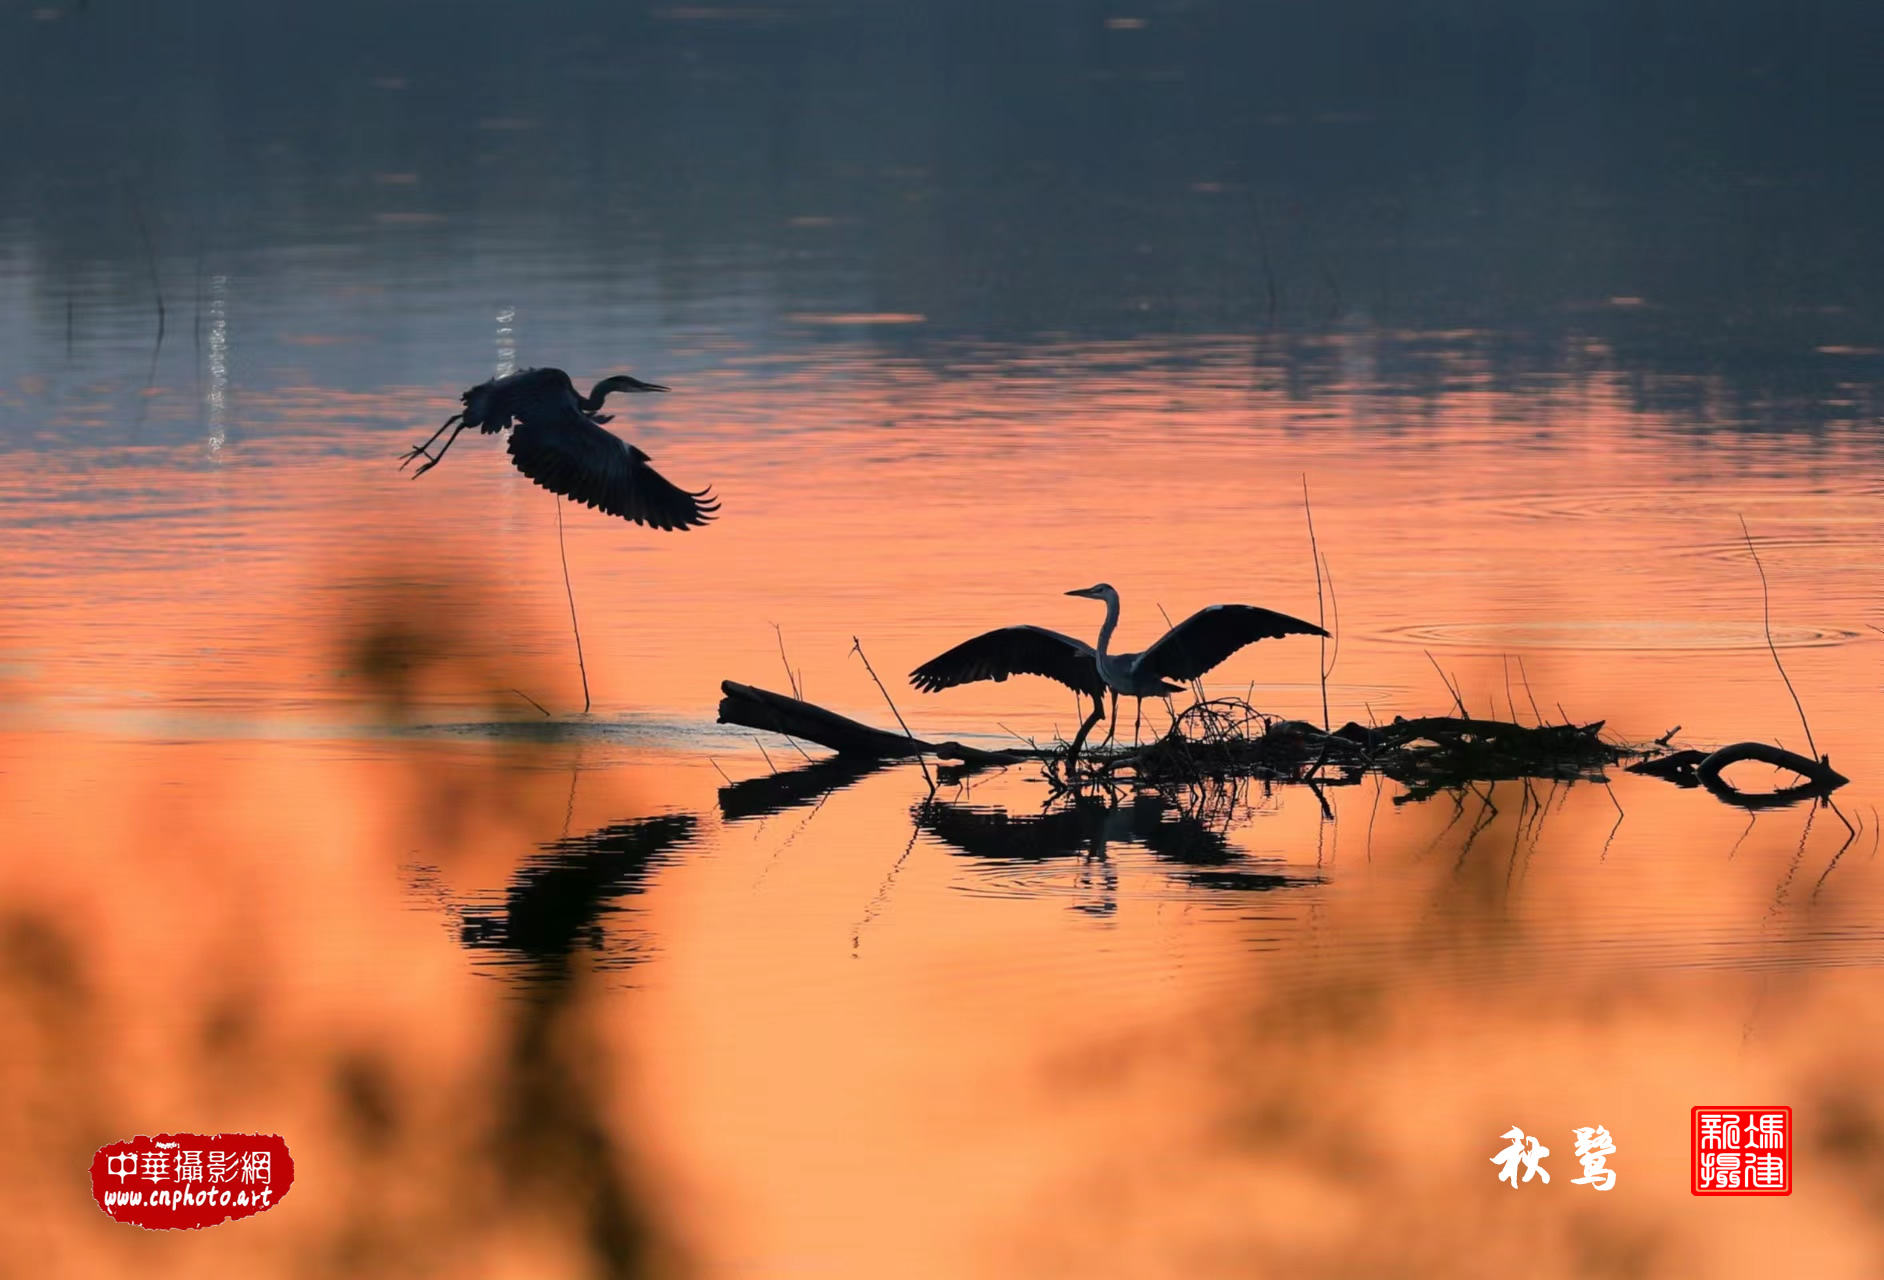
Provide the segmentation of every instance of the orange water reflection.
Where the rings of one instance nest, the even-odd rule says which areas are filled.
[[[1098,610],[1060,593],[1103,578],[1124,592],[1127,646],[1207,601],[1241,598],[1301,614],[1316,608],[1299,493],[1309,478],[1345,633],[1333,696],[1354,716],[1425,707],[1442,691],[1421,649],[1436,652],[1476,699],[1505,704],[1503,655],[1523,653],[1535,694],[1579,717],[1626,713],[1635,733],[1681,723],[1701,738],[1792,731],[1791,707],[1761,656],[1758,582],[1739,538],[1744,514],[1774,576],[1774,628],[1805,686],[1833,702],[1851,689],[1848,644],[1876,636],[1868,550],[1877,535],[1879,478],[1861,439],[1721,435],[1693,448],[1680,421],[1631,411],[1628,387],[1596,377],[1544,384],[1524,397],[1474,387],[1469,369],[1436,401],[1339,395],[1305,404],[1284,394],[1246,348],[1200,344],[1179,367],[1149,364],[1163,349],[1116,344],[943,370],[847,357],[783,367],[750,356],[623,424],[672,476],[721,489],[728,517],[705,532],[662,536],[571,508],[567,544],[599,707],[700,715],[722,678],[779,679],[774,621],[820,699],[857,712],[881,705],[848,648],[858,635],[883,670],[905,671],[971,629],[1027,619],[1089,635]],[[484,628],[491,650],[546,660],[531,694],[560,710],[579,702],[556,555],[554,500],[513,472],[490,441],[469,441],[444,467],[413,484],[357,428],[367,398],[279,393],[303,441],[265,438],[212,467],[162,451],[125,466],[16,477],[1,499],[25,545],[3,564],[9,599],[0,652],[46,696],[118,704],[187,701],[296,712],[333,696],[335,668],[323,624],[358,577],[467,577],[505,599]],[[924,722],[986,728],[992,713],[1036,731],[1069,708],[1053,687],[1027,681],[953,692],[912,708]],[[1300,644],[1264,646],[1220,669],[1218,688],[1263,685],[1265,706],[1305,712],[1317,659]],[[449,402],[439,393],[392,395],[420,421]],[[1690,683],[1733,694],[1696,705]],[[1364,365],[1369,349],[1357,338],[1345,358]]]
[[[4,875],[5,1134],[35,1159],[6,1173],[5,1257],[58,1256],[69,1273],[329,1270],[341,1274],[628,1274],[681,1261],[706,1275],[1764,1274],[1791,1248],[1800,1275],[1876,1273],[1881,1015],[1868,980],[1884,946],[1873,851],[1878,693],[1869,658],[1879,469],[1859,440],[1721,436],[1700,447],[1601,375],[1499,394],[1462,369],[1438,399],[1289,398],[1248,348],[1223,342],[1162,364],[1132,345],[990,358],[967,380],[841,348],[813,365],[744,361],[652,409],[635,434],[670,476],[725,493],[723,524],[666,538],[571,510],[568,545],[599,718],[547,726],[523,694],[565,715],[579,705],[549,499],[481,440],[411,484],[352,404],[294,398],[307,438],[229,444],[217,465],[165,453],[6,481],[0,807],[9,820]],[[984,837],[1038,816],[1045,792],[1018,771],[926,800],[915,774],[890,769],[793,803],[729,799],[730,783],[770,772],[746,739],[709,725],[720,678],[781,685],[775,621],[815,700],[882,720],[852,635],[888,677],[978,628],[1024,619],[1090,634],[1097,611],[1059,593],[1103,577],[1125,593],[1127,645],[1212,599],[1314,613],[1299,486],[1306,472],[1338,594],[1343,645],[1329,694],[1338,718],[1437,708],[1444,698],[1428,649],[1479,710],[1557,706],[1639,737],[1796,739],[1796,715],[1762,645],[1759,590],[1735,516],[1746,515],[1773,581],[1773,625],[1821,746],[1857,783],[1840,797],[1858,840],[1831,813],[1742,814],[1655,780],[1495,791],[1407,806],[1371,784],[1331,792],[1332,823],[1306,795],[1259,796],[1223,842],[1174,843],[1172,814],[1113,822],[1019,857]],[[302,1171],[280,1210],[184,1240],[145,1236],[104,1220],[82,1195],[92,1148],[145,1130],[281,1131]],[[1791,1102],[1803,1132],[1797,1193],[1785,1201],[1696,1201],[1685,1194],[1687,1108],[1726,1101]],[[1073,709],[1050,685],[1018,681],[897,700],[917,731],[1045,733]],[[1314,645],[1273,643],[1226,664],[1220,684],[1283,714],[1319,714]],[[1554,1184],[1510,1192],[1488,1162],[1512,1123],[1546,1135]],[[1615,1193],[1573,1187],[1568,1129],[1596,1122],[1617,1135]]]
[[[1400,810],[1360,789],[1338,796],[1336,825],[1302,802],[1267,810],[1233,838],[1234,866],[1293,882],[1258,894],[1217,892],[1142,845],[1007,866],[908,827],[922,790],[907,770],[867,777],[818,808],[721,823],[565,938],[569,1008],[545,1025],[542,981],[522,985],[460,936],[560,840],[665,814],[712,815],[721,778],[697,760],[664,761],[607,744],[104,743],[90,736],[8,736],[0,801],[19,822],[6,874],[7,1138],[36,1159],[9,1172],[11,1254],[63,1257],[67,1274],[116,1274],[128,1265],[384,1274],[642,1274],[597,1245],[598,1168],[622,1222],[657,1223],[653,1259],[683,1254],[704,1274],[1345,1274],[1397,1265],[1410,1274],[1488,1274],[1528,1257],[1536,1274],[1587,1274],[1593,1256],[1648,1274],[1758,1275],[1805,1248],[1815,1275],[1862,1275],[1875,1264],[1876,1061],[1884,1045],[1868,974],[1879,958],[1878,867],[1789,817],[1745,825],[1697,796],[1635,785],[1620,832],[1599,789],[1556,795],[1540,829],[1508,785],[1470,850],[1443,802]],[[288,1134],[304,1171],[288,1201],[251,1226],[164,1240],[110,1223],[85,1200],[81,1171],[94,1145],[139,1131],[244,1126]],[[1743,1096],[1790,1100],[1805,1132],[1796,1195],[1776,1203],[1696,1201],[1685,1194],[1686,1110],[1698,1100]],[[1514,1193],[1494,1183],[1489,1157],[1512,1122],[1547,1135],[1554,1185]],[[1587,1122],[1617,1134],[1619,1189],[1608,1198],[1570,1185],[1568,1128]],[[521,1096],[530,1126],[563,1125],[534,1167],[503,1136]],[[548,1033],[557,1092],[531,1091],[516,1055]],[[1031,811],[1037,789],[997,778],[961,802]]]

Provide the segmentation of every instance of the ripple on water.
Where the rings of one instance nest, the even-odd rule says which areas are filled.
[[[1869,567],[1884,536],[1884,508],[1879,509],[1869,523],[1845,523],[1836,527],[1796,530],[1754,536],[1754,545],[1766,567],[1832,568],[1857,564]],[[1738,537],[1690,544],[1672,549],[1673,555],[1716,563],[1745,566],[1749,564],[1747,543]]]
[[[1828,482],[1764,485],[1754,490],[1735,486],[1683,487],[1671,489],[1670,485],[1610,486],[1585,491],[1537,490],[1460,497],[1462,504],[1481,504],[1493,515],[1514,520],[1594,520],[1631,524],[1723,520],[1732,526],[1737,516],[1746,515],[1757,529],[1759,512],[1777,510],[1793,520],[1802,511],[1811,511],[1815,518],[1834,518],[1854,513],[1864,519],[1878,519],[1879,486],[1873,478],[1857,478]]]
[[[1379,632],[1376,637],[1387,642],[1491,654],[1531,650],[1705,652],[1766,649],[1768,637],[1758,621],[1635,619],[1607,620],[1530,620],[1418,624]],[[1821,648],[1841,645],[1864,637],[1857,630],[1809,625],[1774,625],[1771,635],[1773,644],[1782,648]]]
[[[1245,909],[1260,895],[1273,894],[1292,900],[1295,892],[1324,884],[1326,878],[1312,868],[1285,866],[1266,859],[1256,863],[1237,856],[1232,864],[1219,868],[1184,868],[1118,851],[1108,860],[1089,860],[1070,855],[1028,865],[975,859],[968,877],[957,880],[952,889],[966,896],[1010,900],[1070,899],[1076,905],[1104,902],[1107,915],[1122,901],[1158,903],[1165,902]],[[1286,912],[1273,918],[1291,918]]]

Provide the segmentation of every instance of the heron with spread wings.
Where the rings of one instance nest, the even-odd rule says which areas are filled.
[[[1116,731],[1118,696],[1136,697],[1142,718],[1142,700],[1183,691],[1182,681],[1197,679],[1252,642],[1291,635],[1327,635],[1322,627],[1275,611],[1242,604],[1213,604],[1189,616],[1142,653],[1113,653],[1108,650],[1120,618],[1120,595],[1112,585],[1102,583],[1065,594],[1104,601],[1107,612],[1095,647],[1063,633],[1031,625],[1010,626],[983,633],[930,660],[911,673],[911,684],[927,693],[981,680],[1004,681],[1014,674],[1033,674],[1047,677],[1093,699],[1093,710],[1071,744],[1074,755],[1104,710],[1102,697],[1111,694],[1112,726]]]
[[[473,386],[462,394],[463,410],[450,418],[426,441],[405,454],[402,466],[425,457],[414,478],[435,467],[462,431],[474,427],[486,435],[513,428],[507,448],[515,467],[541,487],[616,516],[660,530],[686,530],[712,521],[720,506],[709,488],[690,492],[674,485],[652,468],[650,456],[601,426],[612,418],[600,412],[608,394],[665,392],[669,388],[621,374],[598,380],[587,397],[579,396],[568,374],[555,367],[523,370]],[[434,454],[430,448],[448,429],[452,432]]]

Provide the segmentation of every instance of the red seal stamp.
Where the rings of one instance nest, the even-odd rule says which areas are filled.
[[[1697,1106],[1692,1109],[1691,1192],[1698,1196],[1733,1195],[1788,1195],[1792,1192],[1793,1124],[1790,1106]]]

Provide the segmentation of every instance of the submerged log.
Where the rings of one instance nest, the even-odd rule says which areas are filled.
[[[1824,798],[1850,780],[1830,768],[1828,760],[1817,760],[1764,743],[1742,742],[1723,747],[1709,755],[1695,766],[1695,773],[1702,786],[1719,799],[1746,809],[1782,807],[1802,800]],[[1793,786],[1763,793],[1743,791],[1722,776],[1722,770],[1732,764],[1748,760],[1757,761],[1798,774],[1804,781]]]
[[[728,680],[721,683],[723,698],[718,711],[718,722],[765,730],[827,746],[841,754],[874,759],[907,759],[929,749],[928,744],[897,733],[881,730],[795,698]]]
[[[1068,765],[1067,787],[1126,773],[1145,785],[1176,784],[1241,776],[1332,785],[1377,771],[1408,788],[1396,804],[1471,785],[1526,777],[1602,781],[1604,768],[1636,759],[1630,770],[1705,789],[1723,800],[1751,810],[1828,795],[1849,780],[1821,761],[1763,743],[1741,742],[1707,753],[1682,749],[1654,759],[1641,759],[1667,744],[1638,749],[1603,740],[1601,720],[1585,724],[1529,725],[1461,717],[1398,718],[1384,727],[1349,724],[1330,734],[1309,723],[1268,718],[1237,700],[1215,700],[1186,709],[1162,738],[1146,746],[1095,753],[1094,767],[1084,777]],[[990,751],[951,741],[935,743],[868,725],[791,696],[724,680],[718,721],[773,732],[830,748],[847,762],[886,762],[930,755],[974,768],[1045,760],[1051,781],[1059,782],[1057,751]],[[1799,774],[1802,784],[1766,793],[1741,791],[1721,775],[1725,767],[1751,759]],[[738,794],[733,809],[761,812],[796,795]],[[1324,769],[1337,769],[1344,776],[1331,779]]]
[[[1536,725],[1464,717],[1430,716],[1367,727],[1351,722],[1330,733],[1308,722],[1267,718],[1238,699],[1217,699],[1188,708],[1156,744],[1123,757],[1109,758],[1102,768],[1130,767],[1139,780],[1154,783],[1245,776],[1332,785],[1356,781],[1362,773],[1377,772],[1403,784],[1408,789],[1395,803],[1415,802],[1469,785],[1528,777],[1601,781],[1604,769],[1631,756],[1631,750],[1601,738],[1603,723]]]
[[[1710,789],[1716,784],[1738,791],[1720,777],[1722,770],[1735,763],[1750,760],[1764,763],[1787,770],[1806,779],[1808,784],[1833,789],[1845,785],[1850,780],[1831,768],[1827,760],[1817,760],[1768,744],[1750,741],[1732,744],[1714,751],[1696,766],[1696,774]]]
[[[1382,742],[1390,746],[1412,743],[1422,739],[1443,744],[1464,739],[1489,744],[1513,745],[1520,749],[1557,748],[1564,744],[1580,744],[1587,740],[1598,740],[1606,721],[1599,720],[1582,725],[1569,724],[1525,726],[1517,723],[1458,717],[1423,717],[1412,719],[1397,717],[1392,723],[1379,731]]]
[[[983,750],[952,741],[934,743],[877,728],[787,695],[728,680],[721,683],[723,697],[718,710],[718,722],[769,731],[823,745],[843,755],[864,759],[889,760],[912,758],[922,754],[973,764],[1017,763],[1032,758],[1021,753]]]
[[[1783,807],[1807,799],[1824,798],[1850,781],[1831,767],[1827,758],[1818,760],[1766,743],[1748,741],[1730,744],[1710,753],[1688,749],[1630,766],[1630,771],[1666,779],[1684,787],[1701,786],[1723,801],[1747,809]],[[1742,790],[1722,775],[1725,768],[1744,761],[1761,762],[1797,775],[1803,780],[1794,785],[1766,792]]]
[[[1627,772],[1660,778],[1673,782],[1678,786],[1690,788],[1699,786],[1699,780],[1695,775],[1695,768],[1708,757],[1709,753],[1693,749],[1678,749],[1661,756],[1652,757],[1627,766]]]

